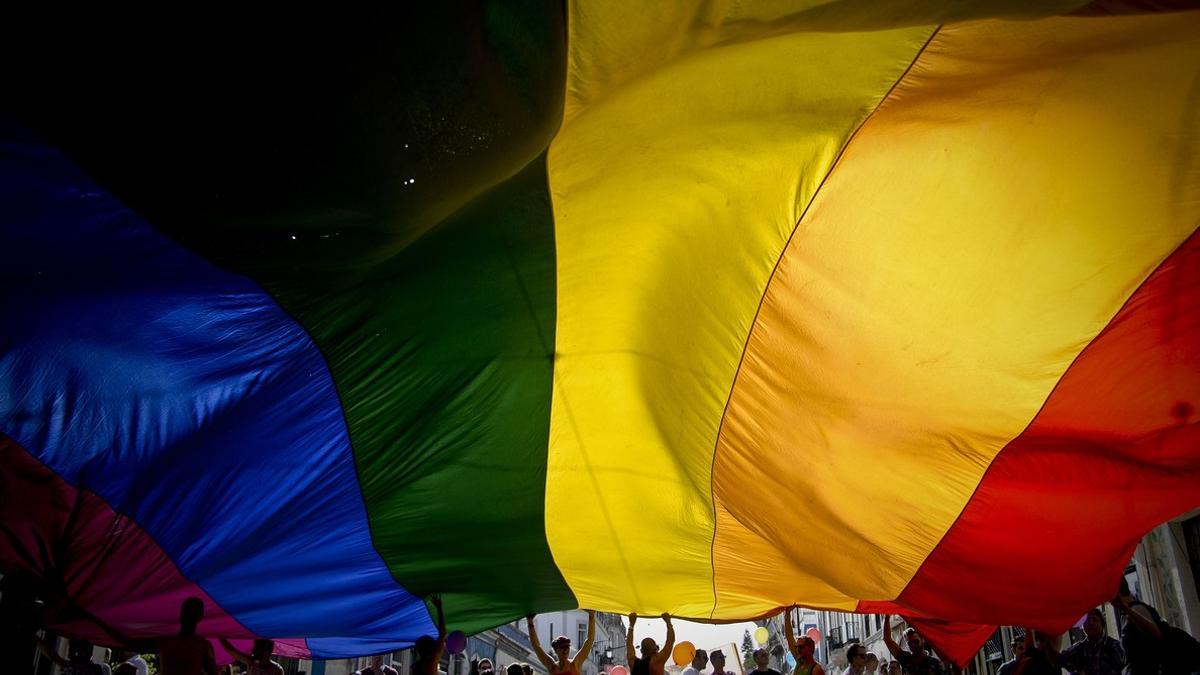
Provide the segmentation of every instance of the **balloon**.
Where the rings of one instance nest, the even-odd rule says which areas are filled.
[[[450,633],[446,638],[445,648],[449,654],[460,654],[466,649],[467,643],[467,635],[462,631],[457,630]]]
[[[809,628],[806,634],[809,638],[813,640],[814,644],[820,644],[821,640],[821,634],[817,628],[813,627],[814,628]]]
[[[696,647],[689,641],[684,641],[677,644],[674,648],[672,653],[672,657],[675,664],[682,667],[690,664],[696,653]]]
[[[619,665],[614,667],[609,671],[609,675],[628,675],[628,669],[624,666]]]
[[[766,644],[769,640],[769,630],[765,627],[758,627],[754,633],[754,637],[757,644],[762,645]]]

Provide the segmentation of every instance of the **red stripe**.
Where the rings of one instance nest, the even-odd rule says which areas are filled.
[[[998,454],[960,517],[894,603],[901,611],[976,624],[999,620],[1056,632],[1064,630],[1088,609],[1110,599],[1139,539],[1155,526],[1200,504],[1200,427],[1196,408],[1200,407],[1200,235],[1194,233],[1135,292],[1101,334],[1090,343],[1068,369],[1029,427]],[[959,654],[977,649],[984,626],[979,626],[938,646],[945,652]]]
[[[56,631],[106,645],[116,645],[104,626],[121,626],[129,638],[146,638],[177,633],[180,603],[188,597],[201,598],[207,611],[199,629],[202,634],[249,640],[257,637],[215,603],[199,586],[184,577],[153,539],[133,521],[115,512],[98,495],[74,488],[7,436],[0,435],[0,512],[7,514],[0,528],[0,562],[4,574],[26,574],[52,591],[47,603],[47,624]],[[277,641],[277,653],[307,658],[310,653],[303,639]]]

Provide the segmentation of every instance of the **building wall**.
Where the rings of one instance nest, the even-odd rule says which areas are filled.
[[[848,664],[845,655],[847,647],[852,644],[862,644],[868,652],[876,655],[880,661],[892,659],[883,639],[883,615],[873,614],[857,614],[834,611],[821,611],[815,613],[822,638],[817,648],[816,659],[825,665],[829,675],[835,675],[845,669]],[[909,625],[901,618],[892,616],[892,634],[896,640]]]
[[[1166,621],[1195,635],[1200,635],[1200,599],[1193,571],[1199,562],[1196,558],[1200,551],[1188,551],[1189,538],[1195,541],[1196,529],[1200,527],[1200,509],[1195,509],[1153,530],[1141,541],[1136,550],[1133,565],[1139,581],[1140,599],[1156,607]]]
[[[620,615],[612,613],[597,613],[597,629],[594,656],[599,671],[606,671],[617,665],[626,665],[628,661],[626,650],[626,626],[623,619]]]

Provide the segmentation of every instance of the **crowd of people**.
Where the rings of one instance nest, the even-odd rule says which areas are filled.
[[[1126,581],[1122,578],[1119,591],[1111,603],[1121,620],[1120,639],[1108,635],[1103,612],[1098,608],[1090,610],[1084,618],[1082,625],[1084,639],[1060,650],[1062,637],[1030,629],[1025,629],[1023,637],[1014,639],[1011,645],[1015,657],[1001,666],[996,675],[1058,675],[1064,670],[1074,675],[1200,675],[1200,643],[1194,637],[1164,621],[1156,609],[1134,597]]]
[[[1061,636],[1028,629],[1010,645],[1015,658],[1001,665],[996,675],[1118,675],[1200,675],[1200,641],[1164,621],[1155,608],[1136,599],[1123,579],[1112,604],[1121,620],[1120,640],[1107,635],[1105,616],[1099,608],[1089,611],[1082,624],[1083,639],[1061,650]],[[203,602],[191,597],[181,605],[179,633],[150,640],[121,640],[130,650],[118,652],[100,662],[93,661],[93,645],[85,640],[71,639],[66,657],[60,656],[44,642],[37,643],[45,655],[60,667],[63,675],[148,675],[148,667],[140,653],[157,653],[158,675],[285,675],[282,666],[272,659],[274,642],[258,638],[247,653],[223,638],[219,644],[245,670],[235,671],[231,665],[218,668],[212,643],[196,630],[204,615]],[[885,616],[882,634],[888,653],[882,657],[857,644],[848,645],[845,655],[848,664],[838,675],[951,675],[959,670],[942,662],[914,627],[903,631],[903,646],[893,639],[890,618]],[[531,614],[526,620],[532,650],[550,675],[581,675],[595,638],[595,613],[589,610],[587,638],[573,653],[570,637],[559,635],[550,642],[552,655],[544,650]],[[630,613],[626,643],[629,675],[664,675],[675,644],[675,630],[669,614],[662,615],[667,631],[662,648],[653,637],[642,638],[635,653],[634,632],[638,616]],[[429,599],[436,612],[438,636],[422,636],[415,641],[411,675],[438,675],[447,637],[442,601],[436,594]],[[790,613],[784,612],[784,633],[795,664],[790,675],[827,675],[825,667],[815,660],[816,644],[810,636],[795,636]],[[680,675],[737,675],[726,667],[726,655],[720,650],[708,651],[698,649]],[[753,652],[754,669],[746,675],[784,675],[770,666],[770,653],[761,648]],[[378,655],[355,675],[401,675]],[[497,666],[487,658],[472,662],[471,675],[496,675]],[[534,675],[527,662],[507,664],[503,675]]]

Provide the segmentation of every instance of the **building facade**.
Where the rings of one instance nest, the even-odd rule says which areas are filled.
[[[768,643],[754,646],[767,649],[771,659],[770,666],[784,673],[790,673],[795,665],[795,657],[788,652],[783,614],[776,615],[755,621],[755,625],[767,628],[769,636]],[[820,631],[818,611],[806,608],[791,608],[794,631],[797,638],[807,634],[809,630],[815,628]],[[817,660],[820,661],[820,643],[824,640],[818,640]],[[823,630],[820,636],[824,636]]]
[[[817,646],[816,659],[825,665],[828,675],[836,675],[846,668],[848,664],[845,656],[846,648],[853,644],[863,644],[868,652],[876,654],[881,660],[891,658],[883,639],[883,616],[875,614],[857,614],[835,611],[822,610],[817,612],[817,623],[822,639]],[[894,617],[892,623],[893,635],[900,635],[908,625],[900,617]]]

